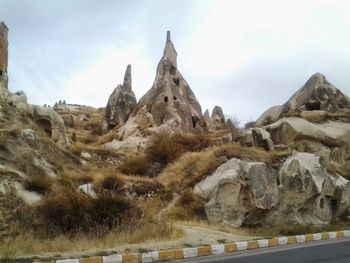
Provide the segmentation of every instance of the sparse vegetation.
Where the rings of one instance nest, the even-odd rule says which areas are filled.
[[[32,175],[34,176],[27,177],[23,180],[22,184],[25,190],[32,191],[39,193],[40,194],[44,194],[50,191],[52,187],[53,183],[53,179],[51,177],[44,175],[45,176],[36,175]]]

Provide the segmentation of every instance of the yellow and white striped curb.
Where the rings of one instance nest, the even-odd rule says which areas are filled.
[[[244,241],[225,244],[210,245],[190,248],[175,249],[169,250],[153,251],[145,253],[125,254],[124,255],[116,254],[108,256],[74,259],[69,259],[50,261],[35,261],[32,263],[102,263],[138,263],[159,262],[179,260],[184,259],[203,256],[216,255],[235,252],[238,251],[280,246],[291,244],[304,243],[314,241],[342,238],[350,238],[350,230],[344,230],[346,231],[329,232],[325,232],[313,234],[290,236],[267,239]]]

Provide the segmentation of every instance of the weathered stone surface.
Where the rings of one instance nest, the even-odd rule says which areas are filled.
[[[244,130],[243,131],[239,136],[238,141],[240,141],[242,145],[249,146],[254,146],[261,147],[267,150],[272,150],[274,147],[274,143],[271,139],[270,133],[264,129],[262,128],[252,128]]]
[[[2,100],[6,99],[8,87],[8,77],[7,73],[8,57],[8,39],[7,41],[8,33],[8,29],[4,22],[0,22],[0,100]]]
[[[307,141],[311,143],[314,142],[318,142],[326,146],[333,147],[337,147],[348,144],[350,141],[350,123],[338,122],[331,121],[321,124],[317,124],[309,122],[302,118],[292,117],[284,118],[266,127],[266,129],[271,135],[271,137],[275,144],[279,144],[294,145],[300,142]]]
[[[20,132],[20,137],[21,135],[22,140],[26,141],[30,146],[35,146],[36,140],[37,140],[37,136],[34,130],[30,129],[25,129]]]
[[[28,114],[41,128],[45,130],[45,131],[54,141],[63,146],[69,145],[69,141],[67,137],[64,122],[61,116],[52,109],[47,107],[44,107],[36,105],[28,105]]]
[[[202,112],[201,107],[189,86],[177,68],[177,53],[170,38],[170,32],[167,32],[167,37],[163,55],[158,65],[154,83],[151,89],[142,97],[137,105],[133,115],[149,113],[152,117],[152,122],[148,125],[154,125],[158,127],[166,126],[166,130],[170,129],[171,132],[178,133],[191,131],[197,129],[202,129]]]
[[[221,129],[225,127],[225,117],[222,108],[218,106],[215,106],[213,110],[211,115],[212,127],[214,129]]]
[[[195,186],[194,191],[206,200],[205,209],[209,220],[216,223],[227,223],[237,227],[243,224],[281,224],[288,223],[311,224],[329,223],[336,218],[347,215],[350,205],[350,182],[337,174],[332,174],[327,171],[320,157],[309,153],[295,153],[289,157],[278,171],[263,163],[252,163],[233,158],[220,166],[216,171]]]
[[[276,206],[279,200],[279,196],[277,184],[278,173],[270,167],[263,163],[248,163],[234,158],[221,165],[213,174],[202,181],[195,186],[194,191],[208,200],[205,206],[207,215],[209,220],[216,223],[227,223],[235,226],[239,226],[243,223],[252,224],[257,224],[263,219],[266,213]]]
[[[350,109],[350,99],[338,89],[327,81],[324,75],[316,73],[307,81],[305,85],[301,88],[283,105],[273,107],[266,111],[257,121],[257,125],[267,125],[272,123],[283,117],[288,117],[304,111],[315,111],[336,112],[343,109]]]
[[[131,65],[128,65],[125,73],[124,80],[123,84],[117,86],[110,96],[106,107],[105,114],[102,126],[102,129],[105,130],[112,128],[116,126],[124,124],[127,120],[137,102],[134,92],[133,93],[132,88]]]

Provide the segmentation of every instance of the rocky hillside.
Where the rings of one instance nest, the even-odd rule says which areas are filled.
[[[168,31],[162,58],[157,66],[154,83],[149,90],[138,102],[132,89],[132,76],[131,65],[127,66],[123,82],[113,90],[104,108],[96,109],[92,107],[58,102],[54,107],[31,105],[23,92],[12,93],[8,90],[7,65],[7,27],[0,22],[0,235],[9,242],[20,239],[24,233],[45,239],[62,235],[73,236],[86,235],[90,238],[101,238],[111,233],[115,236],[130,236],[134,233],[144,233],[137,238],[144,240],[153,237],[172,237],[174,230],[171,221],[199,219],[213,223],[226,224],[236,227],[257,226],[326,224],[347,219],[350,214],[350,99],[318,73],[314,75],[283,105],[274,107],[265,112],[250,128],[238,128],[231,120],[226,119],[222,107],[216,106],[210,115],[208,109],[203,113],[200,103],[179,70],[176,51]]]

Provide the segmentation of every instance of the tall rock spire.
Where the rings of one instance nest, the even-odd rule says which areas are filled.
[[[127,121],[128,117],[132,111],[137,102],[135,95],[132,89],[131,65],[128,65],[125,73],[124,78],[123,85],[118,85],[114,90],[110,96],[108,102],[106,106],[105,115],[102,124],[102,130],[106,130],[123,124]]]
[[[163,58],[168,60],[172,66],[177,67],[177,53],[171,40],[170,33],[170,31],[167,31],[166,43],[165,46],[163,54]]]
[[[131,91],[132,85],[132,81],[131,70],[131,66],[130,63],[127,67],[124,77],[123,88],[126,89],[130,89]]]
[[[7,92],[8,86],[8,78],[7,74],[8,56],[8,38],[7,40],[8,34],[8,29],[4,22],[0,22],[0,99],[1,99],[6,95],[3,95]]]
[[[168,30],[163,56],[158,65],[155,80],[152,87],[140,100],[135,109],[135,115],[143,111],[153,122],[152,125],[165,132],[172,132],[179,133],[191,131],[195,129],[202,129],[202,114],[201,107],[194,94],[186,81],[177,69],[177,53],[171,40],[169,31]]]

